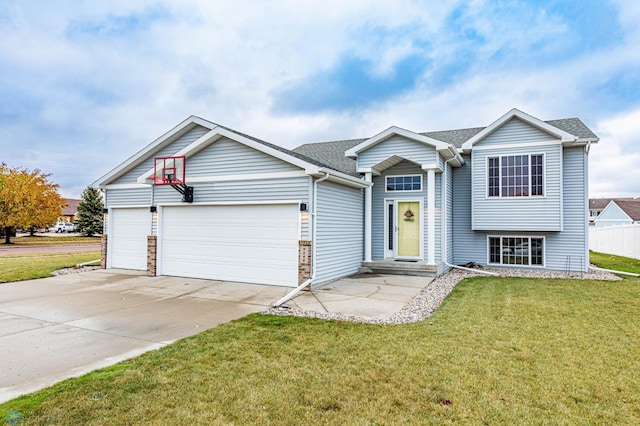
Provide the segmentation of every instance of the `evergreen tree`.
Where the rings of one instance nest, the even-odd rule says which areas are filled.
[[[78,205],[77,212],[78,215],[75,224],[77,230],[86,236],[92,236],[95,234],[102,234],[103,230],[103,207],[104,205],[102,195],[98,189],[91,187],[87,187],[83,192],[81,196],[82,200]]]

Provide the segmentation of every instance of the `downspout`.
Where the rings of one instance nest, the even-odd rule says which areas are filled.
[[[316,255],[317,215],[317,193],[318,183],[326,180],[331,176],[328,172],[323,177],[314,181],[313,190],[313,202],[311,215],[312,225],[312,242],[311,246],[312,252],[312,263],[311,267],[312,273],[311,278],[301,284],[292,291],[277,301],[273,306],[275,308],[279,307],[284,303],[292,298],[315,280],[316,274],[316,261],[317,253]]]
[[[489,275],[494,276],[499,276],[499,274],[497,273],[486,271],[479,270],[451,264],[445,261],[445,265],[449,267],[459,269],[476,273]]]

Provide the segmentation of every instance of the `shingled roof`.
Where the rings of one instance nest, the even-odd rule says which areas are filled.
[[[358,175],[356,171],[356,161],[345,157],[345,152],[351,148],[368,139],[362,138],[356,139],[322,142],[305,144],[293,149],[293,152],[308,158],[314,159],[333,169],[353,175]],[[485,127],[426,132],[420,134],[453,145],[457,148],[461,148],[463,143],[477,134],[482,131]],[[569,118],[565,119],[551,120],[545,122],[580,138],[597,139],[597,137],[582,121],[577,118]]]
[[[613,201],[634,221],[640,221],[640,199],[614,199]]]

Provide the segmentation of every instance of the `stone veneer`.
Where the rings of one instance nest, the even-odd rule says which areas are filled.
[[[303,283],[311,278],[312,256],[312,245],[311,241],[305,240],[299,240],[299,246],[298,269],[298,283],[299,285]],[[310,290],[309,285],[305,289]]]
[[[147,236],[147,276],[156,276],[157,269],[157,236]]]
[[[101,261],[100,265],[102,269],[106,269],[107,265],[107,253],[108,239],[108,235],[104,234],[101,237]]]

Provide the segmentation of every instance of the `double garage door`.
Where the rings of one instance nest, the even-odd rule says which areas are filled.
[[[205,206],[174,206],[161,208],[159,218],[157,264],[157,275],[166,275],[265,284],[297,286],[299,222],[297,204],[270,205]],[[112,233],[112,267],[118,268],[125,261],[115,251],[128,239],[143,240],[143,257],[130,252],[140,250],[138,243],[132,243],[127,262],[138,265],[129,269],[146,269],[146,239],[150,229],[150,216],[149,209],[120,209],[121,217],[114,214]],[[141,227],[138,220],[142,210],[147,224]],[[127,228],[130,236],[121,235],[119,230]],[[130,226],[118,226],[118,220]]]

